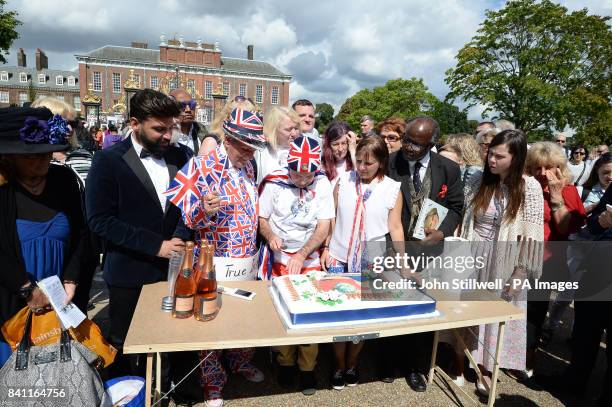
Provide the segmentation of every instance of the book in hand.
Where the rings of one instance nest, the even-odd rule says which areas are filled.
[[[37,283],[38,286],[48,298],[51,305],[55,311],[62,324],[65,329],[78,327],[82,321],[88,318],[71,302],[65,305],[65,299],[67,295],[61,282],[58,276],[51,276],[42,280]]]
[[[425,229],[438,229],[448,213],[448,208],[441,205],[428,198],[424,200],[424,201],[417,220],[414,230],[413,237],[420,239],[425,238]]]

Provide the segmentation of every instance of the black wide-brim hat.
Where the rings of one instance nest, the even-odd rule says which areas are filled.
[[[0,108],[0,154],[40,154],[44,153],[64,151],[69,148],[67,137],[55,137],[51,132],[52,125],[50,121],[56,118],[48,108],[14,107]]]

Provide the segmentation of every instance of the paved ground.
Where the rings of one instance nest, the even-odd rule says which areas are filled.
[[[270,360],[270,353],[268,349],[259,349],[256,355],[256,364],[266,372],[266,380],[260,384],[253,384],[236,375],[230,377],[225,394],[225,405],[229,407],[258,406],[297,406],[301,407],[316,406],[383,406],[387,407],[398,406],[436,407],[447,406],[469,406],[470,402],[465,397],[448,386],[441,377],[437,376],[433,385],[424,393],[414,393],[409,387],[403,377],[398,377],[393,384],[378,382],[375,377],[376,353],[372,351],[372,344],[367,344],[362,353],[361,383],[355,387],[337,391],[330,389],[329,378],[332,357],[330,347],[326,345],[320,346],[319,363],[316,369],[319,389],[315,395],[307,397],[296,391],[287,391],[276,385],[275,377],[276,371]],[[592,375],[589,396],[584,400],[561,399],[542,389],[533,389],[517,382],[504,373],[501,373],[496,406],[500,407],[571,406],[587,407],[595,404],[595,400],[599,392],[605,366],[604,354],[605,346],[603,343],[596,368]],[[562,327],[555,335],[549,345],[539,353],[538,370],[545,374],[561,373],[568,362],[570,356],[568,342],[572,313],[570,309]],[[108,328],[107,306],[108,297],[100,276],[96,275],[92,292],[94,297],[95,307],[89,314],[100,326],[104,333]],[[474,384],[468,382],[464,388],[475,397]]]

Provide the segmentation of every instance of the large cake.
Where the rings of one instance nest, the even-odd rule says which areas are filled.
[[[437,316],[435,300],[418,290],[410,290],[402,300],[397,300],[397,293],[387,292],[372,292],[368,287],[368,282],[362,282],[362,274],[327,274],[318,272],[305,275],[287,275],[274,278],[271,291],[274,302],[281,317],[288,328],[328,327],[369,323],[388,322],[409,319]],[[404,300],[407,295],[410,300]]]

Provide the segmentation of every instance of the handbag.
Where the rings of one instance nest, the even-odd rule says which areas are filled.
[[[29,406],[47,406],[52,407],[60,405],[75,406],[94,406],[111,407],[112,405],[104,389],[103,383],[97,371],[92,365],[98,361],[98,356],[82,344],[72,340],[68,331],[62,329],[59,342],[43,346],[32,346],[30,339],[30,333],[32,322],[32,313],[29,314],[23,336],[16,350],[0,370],[0,388],[6,389],[0,393],[0,405],[9,405],[18,401],[20,405]]]

